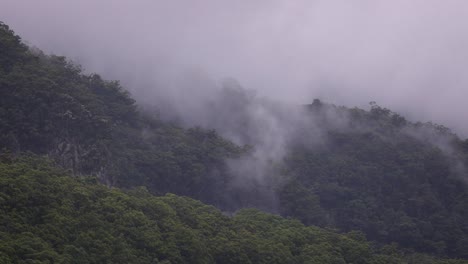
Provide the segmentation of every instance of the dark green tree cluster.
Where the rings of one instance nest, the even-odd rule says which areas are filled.
[[[341,235],[329,230],[305,226],[296,220],[288,220],[253,209],[243,209],[232,217],[225,216],[215,208],[194,200],[170,194],[160,197],[153,196],[143,187],[125,192],[96,183],[96,179],[92,177],[73,178],[47,160],[33,155],[17,157],[2,155],[0,165],[0,263],[282,263],[454,263],[468,263],[461,260],[438,260],[426,255],[404,254],[389,246],[377,252],[361,233],[353,232]]]
[[[100,181],[110,186],[130,187],[135,186],[146,186],[152,193],[163,194],[167,192],[191,196],[216,205],[222,203],[221,198],[227,187],[228,176],[224,160],[241,155],[245,150],[222,138],[213,131],[207,131],[199,128],[183,129],[166,122],[161,122],[153,115],[140,112],[131,96],[115,81],[106,81],[96,74],[83,74],[80,67],[59,56],[48,56],[37,50],[29,50],[5,23],[0,25],[0,150],[7,150],[14,153],[21,153],[26,151],[49,156],[76,175],[88,174],[98,176]]]
[[[303,145],[295,147],[286,158],[285,173],[290,180],[279,191],[283,214],[301,219],[304,223],[335,227],[343,231],[362,230],[369,239],[385,243],[396,242],[402,247],[439,255],[445,255],[468,258],[468,187],[465,180],[468,173],[464,168],[467,161],[466,150],[461,149],[467,144],[460,140],[446,128],[431,124],[412,124],[400,116],[374,104],[370,111],[355,109],[338,108],[316,101],[311,107],[311,115],[320,116],[326,111],[337,111],[350,116],[348,129],[328,129],[325,147],[308,148]],[[445,146],[440,147],[432,141],[438,141],[440,145],[442,139]],[[445,153],[442,148],[452,149],[452,153]]]

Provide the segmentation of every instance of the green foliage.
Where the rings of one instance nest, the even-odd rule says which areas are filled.
[[[369,112],[365,110],[340,108],[316,102],[311,107],[311,114],[319,117],[331,109],[350,116],[347,129],[328,129],[326,147],[319,148],[295,147],[287,157],[284,170],[289,180],[279,191],[282,211],[287,215],[301,219],[304,223],[335,227],[343,231],[362,230],[369,239],[385,243],[397,242],[400,247],[426,252],[441,256],[468,257],[466,242],[468,234],[468,187],[463,178],[467,174],[462,165],[468,161],[463,141],[459,141],[449,130],[441,126],[430,124],[413,124],[387,109],[382,108],[374,104]]]
[[[208,131],[198,128],[184,129],[160,121],[152,115],[139,112],[135,103],[128,93],[116,81],[106,81],[96,74],[83,74],[80,67],[68,61],[63,57],[45,55],[39,51],[30,52],[6,25],[0,24],[0,66],[4,66],[4,71],[0,71],[0,151],[7,150],[17,154],[27,151],[52,157],[61,166],[70,170],[75,175],[96,175],[99,180],[107,185],[124,187],[145,186],[153,193],[164,194],[168,192],[191,196],[213,204],[220,204],[224,201],[218,198],[226,191],[227,173],[225,159],[239,155],[243,149],[223,139],[213,131]],[[217,190],[213,192],[205,190]]]
[[[358,232],[344,235],[252,210],[242,210],[232,218],[226,217],[214,208],[187,198],[171,195],[156,197],[151,195],[171,193],[189,196],[228,210],[235,209],[226,198],[232,190],[225,160],[241,156],[248,151],[222,138],[214,132],[198,128],[184,129],[141,112],[129,94],[116,81],[106,81],[96,74],[84,74],[80,67],[59,56],[48,56],[37,50],[29,50],[6,24],[0,24],[0,263],[464,263],[456,260],[441,260],[411,251],[428,252],[434,255],[468,258],[468,189],[459,174],[468,166],[468,141],[459,139],[443,126],[409,122],[399,115],[373,104],[370,111],[333,107],[317,100],[309,106],[311,117],[319,121],[326,133],[323,147],[311,149],[305,144],[294,146],[279,169],[285,175],[274,188],[279,199],[278,208],[273,208],[285,216],[300,219],[304,224],[335,228],[345,232],[360,229],[370,240],[379,242],[377,247],[368,243]],[[330,110],[349,123],[344,130],[335,126],[328,116]],[[26,151],[48,157],[68,172],[51,167],[51,162],[34,157],[22,157]],[[256,201],[256,194],[238,192],[234,200]],[[106,188],[112,186],[126,188],[127,192]],[[442,146],[452,150],[449,156],[443,152]],[[66,173],[81,177],[74,179],[66,177]],[[380,244],[394,243],[380,249]]]
[[[19,62],[23,62],[26,56],[23,55],[27,52],[27,47],[21,42],[21,38],[19,36],[15,35],[13,31],[9,27],[9,26],[5,24],[0,21],[0,56],[0,73],[11,70],[12,67]]]
[[[22,156],[0,164],[0,260],[4,263],[390,263],[382,260],[389,260],[402,264],[407,257],[398,252],[390,254],[374,251],[363,235],[355,232],[341,235],[331,231],[311,226],[305,226],[297,220],[289,220],[253,209],[240,210],[234,217],[227,217],[213,207],[191,199],[170,194],[160,197],[153,196],[143,186],[126,192],[94,183],[87,178],[72,178],[62,170],[55,168],[50,161],[34,156]],[[424,263],[452,263],[437,260],[425,255],[410,255],[411,263],[421,263],[427,260],[432,261]],[[453,263],[466,263],[461,261]]]

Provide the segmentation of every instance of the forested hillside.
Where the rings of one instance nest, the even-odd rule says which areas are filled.
[[[49,156],[62,166],[71,170],[74,175],[90,174],[98,176],[99,180],[109,186],[129,187],[145,185],[155,193],[162,194],[170,192],[197,197],[199,199],[216,203],[217,192],[223,193],[227,176],[224,159],[237,156],[245,150],[221,138],[213,131],[202,130],[197,128],[183,129],[170,124],[161,122],[152,115],[140,113],[134,101],[124,89],[115,81],[106,81],[96,74],[84,75],[80,68],[62,57],[45,55],[37,50],[30,51],[6,25],[0,24],[0,148],[16,153],[27,151]]]
[[[281,159],[265,160],[267,177],[247,177],[256,149],[255,140],[239,146],[208,128],[185,128],[174,122],[162,121],[156,113],[141,109],[117,81],[106,81],[96,74],[85,74],[80,67],[63,57],[43,54],[40,50],[27,48],[7,25],[0,23],[0,150],[2,157],[0,176],[0,242],[0,260],[13,263],[34,259],[44,261],[36,263],[339,263],[459,263],[455,261],[439,261],[434,258],[468,258],[468,141],[461,139],[445,127],[428,123],[413,123],[398,114],[374,104],[369,111],[336,106],[317,101],[307,106],[301,118],[314,125],[303,127],[290,139]],[[228,125],[249,134],[247,115],[236,115],[235,122]],[[292,219],[288,220],[254,210],[239,210],[244,207],[257,207]],[[241,102],[227,112],[241,113],[246,102]],[[221,211],[227,212],[234,217],[223,216]],[[236,163],[243,170],[235,170]]]
[[[468,258],[468,211],[467,164],[468,160],[467,141],[463,141],[444,127],[431,124],[411,123],[397,114],[376,105],[369,111],[339,108],[316,101],[310,108],[313,114],[321,116],[326,112],[333,111],[348,116],[348,123],[345,128],[327,129],[327,144],[323,147],[309,148],[303,145],[296,146],[286,158],[284,171],[289,180],[280,192],[283,213],[300,219],[305,223],[336,227],[344,231],[361,230],[372,240],[384,242],[397,242],[401,246],[440,255],[446,255]]]
[[[34,156],[11,157],[3,154],[0,165],[0,263],[279,263],[425,263],[468,263],[461,260],[439,260],[422,254],[402,254],[393,246],[387,246],[377,251],[358,231],[342,235],[312,226],[307,227],[296,220],[288,220],[253,209],[243,209],[233,217],[225,216],[217,209],[194,200],[169,194],[161,197],[152,196],[145,188],[137,188],[127,192],[97,184],[94,177],[72,178],[62,170],[53,167],[50,161]]]

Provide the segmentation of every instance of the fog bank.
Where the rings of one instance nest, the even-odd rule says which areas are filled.
[[[91,0],[72,1],[54,0],[33,1],[21,0],[1,0],[0,19],[11,26],[25,41],[46,51],[67,56],[81,64],[90,71],[101,73],[105,78],[119,79],[141,102],[165,102],[182,115],[194,108],[187,104],[195,105],[211,95],[214,87],[225,77],[234,77],[243,86],[256,91],[260,96],[297,104],[310,103],[313,98],[349,106],[366,106],[369,101],[374,101],[414,120],[432,121],[446,125],[465,137],[468,135],[468,125],[465,121],[468,105],[464,102],[468,92],[468,2],[460,0],[438,1],[434,0],[394,1],[279,1],[236,1],[204,0],[200,1],[162,0],[153,1]],[[205,85],[203,81],[194,85],[193,72],[205,79],[215,85]]]

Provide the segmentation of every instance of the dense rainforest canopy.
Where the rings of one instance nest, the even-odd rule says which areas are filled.
[[[156,114],[141,109],[117,81],[105,81],[98,74],[84,74],[80,67],[60,56],[48,55],[24,45],[7,25],[0,23],[0,150],[2,154],[0,169],[0,263],[22,263],[28,259],[36,261],[30,263],[466,263],[461,260],[439,260],[435,258],[468,258],[468,189],[467,185],[468,141],[464,141],[442,126],[409,122],[399,115],[373,104],[370,111],[334,106],[317,101],[305,107],[306,113],[322,130],[323,142],[319,146],[306,144],[307,135],[292,142],[283,160],[271,161],[272,181],[260,191],[254,181],[248,187],[231,184],[239,178],[229,168],[229,161],[249,158],[256,145],[239,146],[220,136],[216,131],[199,128],[183,128],[175,123],[160,120]],[[293,219],[289,220],[250,209],[238,210],[243,207],[257,207]],[[330,119],[331,113],[346,120],[338,126]],[[270,195],[275,197],[275,203],[264,202]],[[175,195],[188,196],[213,206]],[[235,216],[226,217],[216,207]]]
[[[17,157],[2,155],[0,166],[0,263],[7,263],[282,263],[448,263],[468,263],[462,260],[438,260],[427,255],[399,252],[394,244],[377,249],[368,242],[362,233],[356,232],[342,234],[312,226],[305,226],[297,220],[289,220],[253,209],[242,209],[232,217],[225,216],[216,208],[191,199],[170,194],[159,197],[153,196],[143,187],[126,192],[95,183],[96,179],[91,177],[73,178],[61,169],[54,168],[49,160],[32,155]]]

